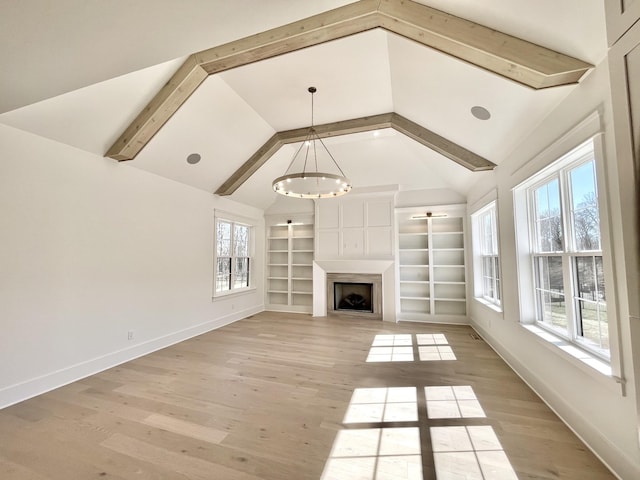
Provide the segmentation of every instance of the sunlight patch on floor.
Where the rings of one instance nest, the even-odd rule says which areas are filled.
[[[428,417],[432,419],[459,418],[485,418],[486,416],[471,386],[432,386],[430,387],[425,387],[425,396],[427,404],[427,409]]]
[[[470,480],[519,480],[516,475],[492,427],[488,426],[447,426],[443,427],[431,427],[430,430],[437,480],[456,480],[462,478]]]
[[[443,334],[417,334],[416,336],[420,361],[431,361],[456,360],[456,357],[452,349],[449,345],[446,336]]]
[[[393,387],[391,388],[355,388],[351,401],[344,418],[343,423],[347,424],[358,423],[413,421],[418,421],[417,402],[417,387]]]
[[[367,358],[366,362],[387,362],[410,361],[414,360],[412,341],[412,335],[408,334],[388,335],[380,334],[375,336]]]
[[[389,428],[351,429],[338,432],[331,454],[321,478],[323,480],[343,480],[348,479],[377,480],[422,480],[422,473],[420,439],[419,430],[416,426],[406,428]]]

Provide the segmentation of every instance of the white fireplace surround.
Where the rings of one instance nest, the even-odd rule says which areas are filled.
[[[395,305],[395,269],[393,260],[318,260],[313,262],[313,316],[323,317],[327,315],[327,273],[358,274],[378,274],[382,276],[382,321],[396,322]]]

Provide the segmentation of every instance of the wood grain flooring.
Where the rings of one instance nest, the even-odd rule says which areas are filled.
[[[306,315],[265,312],[135,360],[0,411],[0,476],[3,480],[150,479],[219,479],[223,480],[294,479],[440,479],[452,478],[507,479],[608,479],[615,478],[575,436],[469,327],[331,318],[314,319]],[[453,355],[456,360],[437,360],[438,355]]]

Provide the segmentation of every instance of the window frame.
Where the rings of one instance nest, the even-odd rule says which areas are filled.
[[[229,216],[216,216],[214,222],[214,246],[213,251],[214,255],[213,264],[213,297],[223,297],[244,292],[255,290],[254,280],[255,261],[254,263],[255,226],[245,221],[241,221],[234,219]],[[225,223],[230,225],[229,248],[230,255],[220,256],[218,253],[218,224]],[[237,255],[235,245],[236,227],[243,227],[247,228],[247,234],[248,238],[245,246],[247,255]],[[219,260],[224,259],[228,259],[229,265],[229,278],[227,282],[228,288],[218,289],[219,281]],[[237,261],[241,259],[247,259],[246,283],[236,286],[237,280]]]
[[[518,265],[519,291],[521,303],[521,322],[526,325],[534,326],[575,347],[609,364],[617,354],[616,344],[617,326],[612,324],[615,320],[614,287],[610,264],[611,258],[607,250],[609,229],[605,195],[598,195],[600,250],[577,250],[572,225],[572,198],[570,184],[570,174],[577,168],[592,161],[594,172],[594,184],[596,192],[602,192],[603,183],[601,137],[590,137],[563,155],[558,157],[545,167],[514,188],[515,221],[519,246]],[[578,334],[578,323],[583,321],[577,317],[577,305],[580,300],[576,283],[577,275],[575,265],[575,259],[581,257],[601,257],[603,266],[606,289],[609,295],[607,311],[609,349],[597,348]],[[551,326],[542,319],[536,281],[536,260],[543,257],[560,257],[562,266],[563,290],[567,327],[566,332]],[[558,181],[562,235],[562,251],[538,251],[536,220],[535,190],[555,179]],[[526,221],[519,220],[526,217]]]
[[[484,304],[498,311],[502,312],[502,277],[500,257],[497,199],[494,199],[471,214],[472,226],[474,277],[474,298]],[[486,237],[484,227],[484,220],[488,214],[491,224],[492,243],[489,254],[486,248]],[[486,259],[491,262],[494,274],[487,276],[486,267]],[[487,278],[491,283],[492,295],[488,295],[485,287]]]

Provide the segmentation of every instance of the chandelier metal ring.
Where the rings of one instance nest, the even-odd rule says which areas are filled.
[[[272,182],[272,187],[276,193],[296,198],[330,198],[343,195],[351,191],[351,183],[314,129],[314,107],[313,96],[317,90],[314,86],[307,89],[311,95],[311,124],[307,136],[295,153],[284,175],[277,178]],[[320,171],[318,165],[318,150],[316,142],[320,144],[333,164],[337,173],[331,173],[327,171]],[[306,145],[301,171],[294,173],[290,173],[298,156]],[[308,165],[314,169],[307,170]]]

